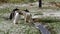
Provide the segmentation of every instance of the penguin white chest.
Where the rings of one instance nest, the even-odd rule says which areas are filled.
[[[19,17],[19,13],[16,13],[14,17],[13,23],[16,24],[14,23],[18,23]]]

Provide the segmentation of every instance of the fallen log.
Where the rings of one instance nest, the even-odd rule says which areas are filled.
[[[60,22],[60,18],[56,17],[46,16],[32,16],[32,20],[35,22],[47,22],[45,23],[50,22]],[[24,19],[24,15],[23,17],[20,19]]]

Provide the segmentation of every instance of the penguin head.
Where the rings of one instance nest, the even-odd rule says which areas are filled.
[[[12,10],[14,11],[12,12],[18,11],[20,9],[16,8]]]
[[[23,11],[28,12],[30,11],[27,9]]]

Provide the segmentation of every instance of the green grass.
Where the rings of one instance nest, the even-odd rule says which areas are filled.
[[[37,28],[37,29],[35,27],[31,25],[31,26],[23,22],[23,21],[20,23],[20,20],[18,26],[16,26],[12,24],[11,26],[11,23],[12,21],[11,22],[9,20],[4,20],[4,18],[0,17],[0,26],[2,24],[2,29],[0,29],[2,31],[0,32],[2,34],[1,32],[3,32],[4,34],[11,34],[11,33],[21,33],[21,32],[24,32],[24,34],[40,34]],[[42,18],[40,18],[40,21],[45,22],[45,23],[49,23],[48,25],[51,27],[54,27],[55,30],[54,30],[55,34],[57,33],[58,34],[60,32],[60,19],[58,19],[56,17],[51,17],[50,15],[49,17],[42,17]],[[30,7],[27,7],[29,10],[33,11],[34,10],[34,11],[37,11],[36,13],[37,13],[36,15],[43,15],[43,9],[45,9],[46,12],[48,12],[46,10],[48,10],[48,9],[54,9],[58,11],[59,9],[55,9],[55,8],[43,7],[41,12],[38,13],[38,10],[40,10],[39,8],[30,8]],[[3,14],[10,13],[13,9],[11,6],[10,8],[4,8],[4,9],[0,9],[0,14],[2,13],[2,15],[0,15],[1,16],[5,17],[5,16],[3,16]],[[20,8],[21,10],[26,9],[26,7],[22,7]],[[10,0],[11,3],[14,3],[14,0]],[[2,24],[2,22],[6,23],[5,25],[4,24]],[[3,25],[6,26],[6,27],[3,28]],[[17,0],[18,3],[18,0]],[[7,22],[4,21],[7,21]],[[9,22],[7,23],[7,22]],[[20,0],[19,0],[20,1]],[[46,0],[45,0],[46,1]],[[48,0],[47,0],[48,1]],[[51,1],[51,0],[50,0]],[[35,9],[36,9],[36,10]],[[7,25],[7,26],[6,25]],[[10,26],[9,25],[10,25]],[[8,26],[8,27],[7,27]],[[7,28],[6,27],[7,27]],[[6,28],[6,29],[5,28]],[[7,28],[8,28],[8,29]],[[5,30],[4,29],[5,29]],[[7,30],[6,29],[7,29]],[[53,33],[53,32],[52,33]]]
[[[53,29],[55,32],[55,34],[59,34],[60,30],[60,22],[52,22],[48,24],[50,27],[54,27],[54,29]]]
[[[23,33],[23,34],[40,34],[40,33],[38,29],[36,29],[36,27],[33,26],[25,23],[24,23],[24,21],[21,21],[21,24],[19,20],[19,24],[18,25],[13,25],[13,24],[11,24],[13,22],[9,20],[6,20],[3,18],[2,17],[7,17],[2,15],[5,15],[7,13],[11,12],[13,8],[11,9],[11,8],[4,8],[4,9],[0,9],[0,13],[1,15],[0,15],[0,30],[1,30],[0,34],[12,34],[13,33],[13,34],[20,34],[20,33]],[[10,10],[11,10],[11,11]],[[2,17],[1,16],[2,16]]]
[[[6,20],[0,17],[0,31],[1,29],[0,34],[13,34],[11,33],[16,34],[22,34],[20,33],[27,34],[40,34],[39,30],[37,29],[35,29],[37,28],[33,26],[28,24],[24,23],[25,22],[20,20],[19,23],[20,24],[15,25],[11,22],[13,21],[7,20]],[[1,16],[2,16],[2,15],[1,14]],[[21,22],[20,23],[20,21],[21,21]],[[11,23],[12,23],[12,24],[11,25]]]
[[[10,12],[9,8],[4,8],[6,9],[0,9],[0,13],[6,13]]]

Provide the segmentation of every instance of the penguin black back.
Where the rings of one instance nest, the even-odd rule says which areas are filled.
[[[15,11],[20,10],[16,8],[15,10],[14,8],[10,15],[9,19],[12,20],[13,16],[14,18]]]

